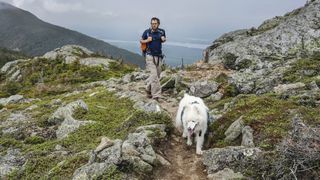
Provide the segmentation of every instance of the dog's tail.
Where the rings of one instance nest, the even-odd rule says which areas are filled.
[[[182,117],[183,109],[184,107],[179,106],[179,107],[176,117],[175,126],[176,128],[181,130],[182,128],[183,130]]]

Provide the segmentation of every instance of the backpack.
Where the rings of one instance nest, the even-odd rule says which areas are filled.
[[[141,43],[141,47],[140,45],[141,51],[143,56],[145,57],[146,53],[148,48],[147,43]],[[147,32],[147,36],[148,38],[151,33],[151,30],[150,28]]]

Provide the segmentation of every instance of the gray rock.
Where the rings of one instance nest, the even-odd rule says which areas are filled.
[[[106,172],[111,169],[114,165],[110,163],[100,162],[102,163],[97,162],[90,164],[89,163],[81,167],[74,172],[72,180],[90,180],[95,178],[101,175],[105,172]]]
[[[79,60],[79,62],[80,64],[92,67],[99,66],[101,66],[105,69],[103,70],[108,70],[109,68],[110,63],[113,62],[117,62],[117,61],[110,59],[104,58],[91,57],[87,58],[84,58]]]
[[[58,128],[56,132],[57,138],[60,139],[67,137],[69,133],[73,132],[79,128],[81,126],[85,125],[89,123],[93,123],[93,121],[82,121],[76,120],[73,118],[73,114],[76,109],[81,108],[86,111],[88,111],[88,107],[87,106],[84,102],[83,100],[78,100],[57,109],[49,119],[48,121],[54,123],[58,123],[62,122]]]
[[[209,180],[225,180],[240,179],[244,179],[245,177],[239,172],[235,173],[232,169],[226,168],[224,168],[224,169],[212,174],[209,174],[208,177]]]
[[[262,152],[259,148],[248,148],[241,146],[229,146],[231,147],[221,148],[215,148],[204,151],[202,158],[203,164],[206,166],[208,174],[212,174],[220,170],[225,168],[229,165],[234,162],[252,160],[257,159],[259,154]]]
[[[4,178],[4,180],[6,176],[15,170],[19,170],[23,165],[25,163],[25,159],[20,152],[20,150],[16,149],[9,149],[7,152],[7,154],[3,156],[0,156],[0,178]]]
[[[225,141],[232,141],[236,139],[241,134],[243,126],[243,122],[242,117],[244,116],[240,116],[237,120],[232,123],[227,130],[226,129],[225,136],[226,136]]]
[[[274,92],[280,94],[285,93],[291,91],[304,89],[305,85],[304,83],[298,82],[299,83],[287,84],[281,84],[275,87],[274,88]]]
[[[223,63],[226,67],[237,70],[231,77],[230,81],[234,82],[237,86],[240,93],[252,93],[261,94],[271,92],[275,86],[281,83],[281,79],[285,71],[290,67],[291,61],[304,57],[312,57],[320,52],[320,48],[316,45],[317,43],[316,39],[320,39],[319,23],[320,9],[320,2],[317,0],[309,3],[303,7],[295,10],[282,16],[278,16],[264,22],[257,28],[239,30],[225,34],[213,42],[211,46],[206,49],[207,59],[210,64],[216,64]],[[302,72],[306,75],[314,74],[315,72],[309,70]]]
[[[23,100],[25,98],[21,95],[13,95],[7,98],[1,98],[0,101],[0,105],[4,106],[8,104],[14,104],[19,102]]]
[[[209,81],[205,80],[207,81],[199,81],[195,82],[190,85],[190,94],[194,96],[203,98],[207,97],[216,92],[217,92],[219,85],[219,84],[213,81]]]
[[[66,119],[73,119],[72,114],[73,116],[74,111],[79,108],[84,109],[82,110],[88,111],[88,107],[87,106],[83,100],[78,100],[73,102],[72,102],[68,104],[57,109],[49,119],[50,122],[60,122]]]
[[[109,147],[104,149],[97,154],[98,161],[100,162],[105,161],[103,162],[111,163],[117,165],[121,162],[121,151],[122,141],[120,140],[114,140],[113,145]]]
[[[316,82],[314,81],[312,81],[309,85],[310,89],[316,91],[320,90],[320,89]]]
[[[254,147],[253,136],[253,129],[249,126],[245,126],[242,130],[242,139],[241,146],[250,147]]]
[[[84,47],[76,45],[66,45],[62,47],[46,53],[43,57],[44,58],[52,60],[56,60],[58,58],[62,58],[64,59],[66,63],[71,63],[75,61],[76,60],[80,59],[80,57],[88,56],[93,54],[93,52]]]

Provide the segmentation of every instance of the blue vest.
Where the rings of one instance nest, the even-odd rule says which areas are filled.
[[[157,56],[161,56],[162,54],[162,43],[161,36],[162,36],[166,37],[165,32],[164,30],[159,28],[155,31],[153,32],[150,27],[149,29],[145,30],[142,36],[142,39],[146,39],[150,36],[152,37],[152,41],[148,43],[147,44],[147,49],[146,53],[150,55]]]

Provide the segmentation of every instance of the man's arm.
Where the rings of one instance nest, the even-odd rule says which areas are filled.
[[[141,43],[148,43],[152,41],[152,37],[149,36],[148,38],[147,31],[145,31],[142,36],[140,42]]]
[[[161,42],[163,43],[166,42],[166,37],[165,30],[162,30]]]

